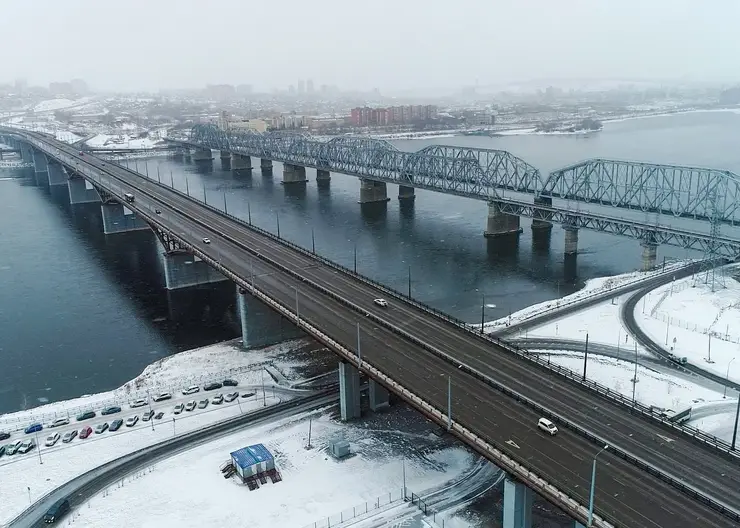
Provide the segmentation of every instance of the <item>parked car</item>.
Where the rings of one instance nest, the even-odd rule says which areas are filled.
[[[200,387],[196,385],[193,385],[183,390],[182,393],[184,395],[190,395],[196,393],[200,391]]]
[[[187,411],[191,411],[195,409],[197,405],[197,402],[193,400],[193,401],[188,402],[185,407],[186,412]]]
[[[41,431],[43,429],[43,425],[39,423],[35,423],[26,427],[24,431],[27,434],[29,434]]]
[[[78,433],[79,432],[75,429],[67,432],[63,435],[62,440],[63,443],[70,443],[73,439],[77,437]]]
[[[16,453],[20,447],[23,442],[22,440],[16,440],[16,441],[6,446],[6,455],[10,456]]]
[[[172,398],[172,394],[165,392],[157,395],[152,398],[154,402],[158,402],[170,399]]]
[[[202,399],[198,404],[198,408],[201,409],[205,409],[207,406],[209,402],[209,400],[207,399]]]
[[[238,383],[236,380],[230,379],[225,379],[223,382],[223,386],[229,386],[234,387],[238,385]]]
[[[104,422],[100,424],[95,428],[95,434],[101,434],[108,430],[109,426],[108,422]]]
[[[155,420],[160,420],[164,416],[164,412],[158,412],[154,417]]]
[[[219,405],[224,402],[224,398],[223,394],[218,394],[212,398],[211,403],[215,405]]]
[[[47,447],[51,447],[53,446],[60,440],[61,436],[58,432],[56,432],[46,438],[45,445]]]
[[[241,398],[245,399],[251,397],[255,395],[255,392],[246,392],[241,394]]]
[[[78,415],[76,418],[77,421],[81,421],[89,419],[94,418],[96,415],[95,411],[87,411]]]
[[[0,431],[0,441],[3,440],[5,440],[11,437],[10,433]]]
[[[101,413],[101,415],[108,415],[115,414],[121,412],[121,407],[117,406],[112,406],[104,409]]]
[[[174,407],[174,411],[173,411],[175,415],[178,415],[182,413],[185,407],[185,406],[182,402]]]
[[[69,418],[58,418],[51,422],[48,427],[50,428],[54,428],[62,426],[68,425],[70,422]]]
[[[239,395],[238,391],[235,391],[228,394],[223,399],[227,402],[231,402],[235,400],[239,397]]]
[[[109,427],[109,431],[114,432],[118,430],[123,424],[124,423],[122,419],[117,419],[113,421],[112,421]]]
[[[218,382],[213,382],[205,385],[204,384],[204,389],[205,391],[209,391],[216,390],[222,388],[222,384]]]
[[[153,410],[147,410],[142,416],[142,421],[149,421],[154,415],[155,414]]]
[[[5,445],[0,445],[0,458],[5,453],[6,447]]]
[[[27,453],[36,447],[36,442],[32,439],[28,439],[21,444],[17,451],[19,454],[23,454]]]
[[[133,408],[137,408],[142,407],[148,405],[148,400],[146,399],[138,399],[130,403],[130,407]]]
[[[80,430],[79,435],[80,439],[85,439],[89,437],[93,432],[92,428],[89,426],[87,426]]]
[[[135,415],[128,418],[125,423],[126,427],[132,427],[136,425],[138,423],[139,419],[138,415]]]

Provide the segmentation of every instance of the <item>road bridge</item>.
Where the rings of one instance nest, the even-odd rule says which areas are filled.
[[[207,161],[213,159],[211,149],[220,150],[222,159],[232,156],[232,168],[251,168],[251,157],[260,157],[262,168],[270,169],[274,160],[284,163],[283,181],[287,184],[306,182],[306,166],[317,169],[317,181],[328,181],[331,171],[361,178],[360,203],[388,201],[386,183],[399,185],[399,199],[413,198],[416,188],[487,201],[489,209],[485,235],[491,237],[514,236],[521,232],[520,221],[521,216],[532,218],[532,228],[539,231],[551,229],[554,222],[565,229],[565,254],[572,259],[578,252],[578,229],[590,229],[640,240],[643,247],[642,269],[652,269],[656,264],[658,244],[667,244],[733,259],[740,255],[740,230],[721,236],[720,226],[736,227],[740,221],[740,177],[728,171],[701,168],[600,159],[587,160],[543,175],[533,166],[505,151],[440,145],[432,145],[415,152],[401,151],[387,141],[361,137],[342,136],[325,141],[300,133],[265,133],[226,131],[211,125],[195,125],[187,139],[169,139],[186,149],[195,148],[194,160]]]
[[[510,519],[513,511],[526,512],[532,496],[522,483],[585,524],[592,461],[605,443],[611,447],[600,455],[594,526],[676,527],[735,526],[740,519],[740,470],[736,456],[715,439],[691,437],[683,428],[659,419],[647,409],[574,374],[498,340],[475,333],[462,324],[267,233],[134,172],[87,155],[43,135],[26,133],[24,138],[33,148],[84,178],[100,192],[122,201],[127,192],[137,197],[130,206],[157,234],[170,250],[187,252],[214,268],[337,353],[341,359],[343,415],[357,417],[358,374],[368,375],[377,387],[384,386],[510,474],[505,490],[509,520],[503,520],[506,528],[526,526],[526,521]],[[555,438],[540,434],[534,426],[542,415],[552,418],[562,428]],[[372,303],[377,296],[390,299],[386,309]]]

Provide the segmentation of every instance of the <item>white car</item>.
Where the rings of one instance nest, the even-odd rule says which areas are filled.
[[[194,399],[193,401],[188,402],[185,407],[185,410],[189,412],[195,409],[197,405],[197,403]]]
[[[66,425],[68,425],[70,422],[69,418],[59,418],[50,423],[48,427],[50,428],[54,428]]]
[[[174,411],[173,411],[175,415],[178,415],[182,413],[185,407],[183,403],[180,403],[174,407]]]
[[[78,431],[76,429],[66,432],[62,438],[62,442],[64,443],[68,443],[72,441],[76,436],[77,438]]]
[[[208,244],[212,243],[211,242],[211,240],[209,238],[205,237],[202,239],[203,243]]]
[[[218,394],[212,398],[211,403],[215,405],[219,405],[223,403],[224,399],[224,398],[223,394]]]
[[[12,455],[16,453],[19,449],[23,443],[23,441],[21,440],[16,440],[16,441],[6,446],[6,455]]]
[[[153,410],[149,410],[149,411],[144,412],[142,416],[142,421],[149,421],[154,415],[155,414]]]
[[[148,405],[148,403],[147,399],[138,399],[130,403],[130,407],[133,408],[137,408],[142,407]]]
[[[377,305],[382,307],[386,307],[388,306],[388,302],[385,299],[379,298],[372,301]]]
[[[183,390],[182,393],[184,395],[190,395],[196,393],[200,391],[200,387],[197,385],[193,385]]]
[[[152,398],[154,402],[158,402],[170,399],[172,398],[172,394],[165,392],[157,395]]]
[[[540,418],[538,421],[537,427],[542,430],[553,436],[557,434],[558,430],[554,423],[549,420],[545,418]]]
[[[231,402],[235,400],[239,397],[239,395],[238,391],[234,391],[234,392],[227,394],[224,399],[225,399],[226,402]]]
[[[60,439],[61,437],[59,433],[53,433],[53,434],[47,437],[45,442],[45,446],[47,447],[51,447],[55,445]]]
[[[128,418],[125,423],[126,427],[132,427],[136,425],[138,423],[139,419],[138,415],[135,415]]]
[[[23,454],[27,453],[37,446],[36,445],[34,441],[35,440],[30,439],[23,442],[20,446],[17,451],[18,453]]]

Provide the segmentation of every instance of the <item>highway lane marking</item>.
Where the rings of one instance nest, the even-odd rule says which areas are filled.
[[[665,436],[661,434],[657,434],[657,436],[664,440],[665,442],[670,443],[675,441],[675,440],[669,437]]]
[[[517,449],[520,449],[520,446],[512,440],[507,440],[506,443],[507,444]]]

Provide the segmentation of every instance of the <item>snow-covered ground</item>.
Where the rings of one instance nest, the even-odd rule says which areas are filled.
[[[643,330],[656,342],[668,349],[672,346],[675,354],[704,369],[740,382],[740,283],[733,277],[740,269],[736,264],[724,268],[724,287],[718,286],[712,292],[711,283],[705,283],[703,274],[677,281],[654,291],[635,307],[635,318]]]
[[[108,405],[121,405],[123,412],[77,423],[72,415],[71,425],[53,429],[45,429],[34,437],[41,446],[26,455],[0,456],[0,505],[0,524],[7,521],[22,511],[31,502],[78,475],[111,460],[146,446],[267,405],[272,405],[293,396],[272,389],[276,385],[264,367],[270,362],[272,367],[288,372],[301,366],[300,361],[275,365],[275,358],[307,345],[306,340],[297,340],[259,350],[244,351],[236,344],[224,344],[209,346],[161,359],[146,368],[142,374],[119,389],[76,399],[49,404],[35,409],[5,415],[1,418],[0,429],[11,431],[16,424],[23,427],[41,419],[45,425],[56,416],[68,416],[87,409],[99,410]],[[173,392],[173,399],[151,405],[151,410],[165,412],[164,418],[147,423],[141,421],[133,428],[122,427],[119,431],[93,435],[84,441],[78,438],[67,444],[60,443],[50,448],[43,446],[46,436],[55,431],[61,433],[88,425],[94,428],[97,424],[142,413],[150,408],[130,409],[127,403],[137,397],[146,397],[148,393],[155,394],[164,390]],[[242,394],[255,393],[248,397],[182,414],[175,416],[172,411],[176,403],[211,397],[220,392],[226,393],[236,389]],[[228,387],[208,393],[200,392],[187,397],[180,394],[178,389],[226,377],[235,378],[240,384],[235,388]],[[17,431],[7,443],[31,436]],[[265,393],[261,390],[264,381]]]
[[[306,449],[310,415],[288,418],[280,422],[247,429],[168,459],[120,485],[112,486],[73,513],[74,522],[88,527],[127,525],[147,527],[190,526],[242,526],[246,524],[253,528],[284,526],[295,527],[325,525],[327,518],[345,519],[367,502],[369,509],[379,499],[384,502],[399,497],[403,484],[404,463],[407,488],[417,493],[458,478],[473,466],[477,457],[458,445],[451,446],[430,432],[431,426],[410,432],[405,426],[401,407],[359,422],[342,424],[325,411],[311,414],[312,449]],[[274,456],[283,480],[275,484],[269,482],[253,492],[234,478],[225,481],[218,468],[228,458],[230,452],[254,443],[264,443]],[[329,440],[338,436],[350,441],[353,457],[341,461],[333,460],[326,451]]]
[[[48,100],[40,102],[33,107],[33,112],[43,112],[60,110],[74,106],[77,104],[77,101],[72,100],[63,98],[58,98],[56,99]]]
[[[638,271],[607,277],[596,278],[588,280],[582,289],[570,295],[536,304],[523,309],[503,318],[485,323],[486,332],[492,332],[500,328],[521,322],[534,316],[578,302],[590,297],[633,283],[650,278],[675,268],[686,266],[687,261],[677,261],[666,266],[665,270],[661,270],[645,272]],[[476,328],[481,328],[479,323]]]
[[[93,148],[122,149],[151,149],[157,146],[159,142],[153,140],[148,137],[142,138],[132,137],[125,135],[116,135],[99,134],[86,141],[86,145]]]

